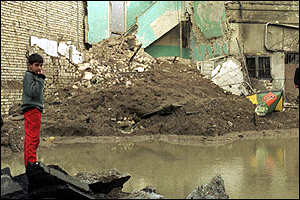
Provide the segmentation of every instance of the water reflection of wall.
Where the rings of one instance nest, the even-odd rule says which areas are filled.
[[[244,176],[245,183],[252,185],[252,189],[248,190],[249,193],[254,192],[262,198],[264,198],[266,193],[270,193],[268,197],[279,198],[292,198],[290,194],[285,193],[281,193],[281,191],[299,191],[299,185],[295,184],[296,181],[299,181],[299,146],[299,138],[294,139],[281,141],[275,140],[263,140],[255,141],[254,149],[251,153],[248,158],[249,169],[252,176]],[[298,140],[293,142],[292,140]],[[243,185],[247,187],[244,183]]]

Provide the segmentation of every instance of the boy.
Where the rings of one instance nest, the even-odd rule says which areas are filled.
[[[24,161],[27,174],[28,173],[33,171],[40,166],[38,165],[36,153],[40,140],[41,114],[43,110],[43,92],[45,77],[42,70],[43,61],[43,57],[38,54],[33,54],[27,57],[28,63],[28,69],[25,73],[23,81],[23,88],[22,97],[23,103],[20,109],[23,111],[25,120],[24,125],[25,132],[24,147]]]

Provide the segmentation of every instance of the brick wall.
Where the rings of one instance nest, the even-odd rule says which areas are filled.
[[[84,48],[84,39],[85,35],[84,26],[84,3],[81,1],[1,1],[1,114],[7,114],[10,107],[16,103],[21,103],[23,75],[27,68],[25,55],[27,51],[30,53],[40,53],[44,58],[44,65],[43,69],[47,77],[45,88],[45,93],[51,93],[51,90],[62,85],[70,84],[74,78],[72,71],[73,65],[65,58],[61,56],[57,57],[51,57],[42,50],[37,47],[30,47],[30,39],[32,35],[39,38],[45,38],[50,40],[70,42],[78,48],[76,49],[82,52]]]

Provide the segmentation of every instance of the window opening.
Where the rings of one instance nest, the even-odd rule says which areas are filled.
[[[268,57],[258,57],[258,62],[259,66],[258,70],[259,70],[258,74],[258,78],[261,79],[266,79],[271,78],[270,67],[270,58]]]
[[[285,64],[299,64],[299,54],[297,53],[289,53],[285,54]]]
[[[249,77],[256,77],[256,70],[255,57],[247,57],[246,59],[246,63],[248,71]]]
[[[272,78],[271,75],[270,61],[270,57],[256,56],[247,56],[246,59],[246,63],[248,71],[249,77],[261,79],[268,79]]]

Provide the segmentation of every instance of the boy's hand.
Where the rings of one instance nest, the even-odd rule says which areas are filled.
[[[44,75],[42,70],[38,72],[37,73],[37,74],[41,74]]]

